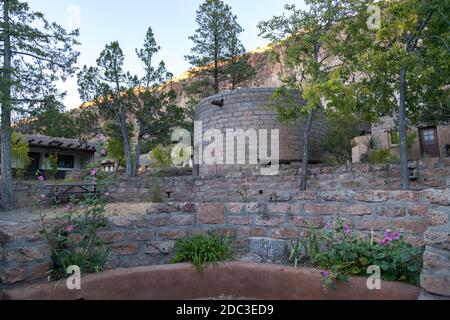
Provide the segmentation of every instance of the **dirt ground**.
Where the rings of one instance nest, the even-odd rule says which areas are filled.
[[[151,206],[151,202],[143,202],[139,203],[108,203],[105,208],[105,216],[124,216],[129,214],[144,215],[147,209]],[[23,209],[18,209],[8,212],[0,213],[0,220],[9,221],[15,221],[34,220],[39,218],[39,209],[33,208],[25,208]],[[55,208],[42,208],[42,214],[49,218],[56,214]],[[63,210],[63,206],[59,210],[61,213]]]

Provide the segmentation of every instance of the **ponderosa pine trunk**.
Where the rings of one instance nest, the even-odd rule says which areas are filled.
[[[3,55],[3,69],[1,82],[2,86],[1,113],[1,203],[3,211],[8,211],[14,209],[14,197],[12,171],[11,146],[11,113],[12,109],[11,92],[11,37],[9,27],[9,18],[10,2],[9,0],[5,0],[3,8],[3,17],[4,23],[3,38],[4,42]]]
[[[302,168],[300,176],[300,191],[304,191],[307,189],[308,169],[309,165],[310,147],[310,139],[312,126],[314,115],[314,110],[311,110],[308,114],[305,125],[304,133],[303,138],[303,151]]]
[[[142,136],[142,135],[139,129],[136,143],[135,150],[136,159],[135,160],[133,170],[133,176],[137,176],[140,163],[141,146]]]
[[[127,175],[131,177],[133,174],[133,168],[132,163],[131,150],[126,122],[126,111],[125,111],[121,108],[122,110],[119,111],[119,115],[120,127],[122,135],[124,148],[126,167],[126,171]]]
[[[406,95],[406,85],[407,87],[406,78],[406,66],[402,66],[400,73],[399,101],[399,125],[400,147],[401,173],[402,177],[402,190],[409,190],[409,178],[408,157],[407,134],[406,109],[406,103],[405,99]]]

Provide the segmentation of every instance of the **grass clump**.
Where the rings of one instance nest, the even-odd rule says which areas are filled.
[[[175,255],[172,260],[172,263],[191,262],[200,274],[205,264],[210,263],[216,265],[220,262],[230,260],[233,254],[233,250],[228,237],[212,235],[204,236],[206,235],[197,235],[186,239],[178,240],[175,245]]]

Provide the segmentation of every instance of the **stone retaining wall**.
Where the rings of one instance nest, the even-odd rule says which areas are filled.
[[[306,220],[321,226],[338,215],[355,230],[366,236],[372,228],[380,238],[386,228],[392,226],[400,231],[408,241],[418,246],[427,245],[424,274],[422,276],[422,285],[431,294],[448,295],[450,265],[447,251],[450,246],[450,190],[398,191],[377,190],[365,191],[338,190],[334,191],[308,191],[299,193],[289,201],[266,201],[246,203],[238,202],[216,203],[195,203],[191,202],[156,204],[147,210],[147,214],[109,217],[107,227],[98,234],[112,249],[107,268],[129,267],[158,264],[169,262],[175,241],[190,235],[211,232],[228,236],[235,240],[238,252],[242,254],[249,251],[249,239],[262,238],[289,241],[297,239],[299,233],[305,225]],[[16,222],[0,221],[0,279],[3,287],[45,278],[50,265],[50,250],[39,231],[40,227],[37,221],[26,221]]]
[[[149,189],[159,182],[162,192],[162,198],[171,201],[184,202],[188,201],[203,202],[220,202],[243,201],[243,197],[237,192],[246,188],[249,201],[269,201],[275,198],[288,200],[294,198],[298,187],[298,174],[300,163],[294,163],[290,165],[281,165],[279,175],[273,176],[261,176],[259,170],[251,166],[244,166],[238,171],[221,175],[204,177],[194,177],[190,175],[158,177],[148,173],[132,178],[120,174],[113,176],[109,188],[111,195],[111,200],[115,202],[141,202],[149,200]],[[315,190],[369,190],[373,189],[396,190],[400,189],[401,179],[400,167],[396,165],[381,165],[355,164],[351,166],[327,167],[320,165],[311,165],[308,189]],[[434,188],[450,188],[450,158],[445,159],[429,159],[418,162],[418,179],[411,182],[411,188],[415,190]],[[17,208],[35,207],[35,202],[36,183],[15,183]]]

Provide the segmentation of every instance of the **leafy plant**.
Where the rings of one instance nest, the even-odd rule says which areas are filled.
[[[12,157],[15,168],[16,176],[19,177],[23,177],[24,173],[31,163],[31,159],[28,155],[29,151],[29,143],[25,140],[23,135],[19,133],[13,132],[11,136],[11,147]]]
[[[109,254],[109,249],[105,247],[103,241],[98,238],[97,234],[98,230],[106,226],[106,222],[104,217],[107,194],[87,194],[81,202],[73,196],[67,205],[60,211],[57,203],[56,208],[57,212],[55,220],[50,223],[46,223],[46,217],[42,212],[42,202],[48,197],[43,192],[43,186],[44,178],[40,175],[38,179],[40,183],[38,190],[38,203],[40,210],[40,217],[44,235],[51,247],[53,267],[50,273],[51,279],[56,280],[67,277],[67,268],[72,265],[78,266],[82,272],[88,273],[99,272],[103,269]],[[91,170],[91,180],[96,179],[97,170]]]
[[[152,154],[151,158],[152,158],[151,166],[156,169],[166,169],[170,167],[171,167],[172,163],[171,152],[169,148],[166,148],[161,146],[157,146],[152,150]]]
[[[162,203],[163,201],[161,194],[161,187],[160,180],[156,180],[154,184],[149,190],[149,200],[154,203]]]
[[[198,272],[202,272],[203,266],[207,263],[212,263],[216,265],[221,261],[227,261],[232,257],[233,251],[228,237],[212,235],[206,236],[202,235],[198,235],[193,237],[176,241],[175,249],[175,255],[171,263],[192,262]]]
[[[248,187],[246,186],[241,186],[239,190],[235,192],[241,197],[241,198],[243,202],[248,202],[249,198],[248,193]]]
[[[49,172],[51,176],[51,177],[55,178],[57,174],[58,170],[58,155],[53,153],[48,156],[48,163],[50,167],[50,171]]]
[[[398,231],[391,229],[386,229],[383,240],[375,243],[372,232],[371,239],[364,239],[356,236],[351,230],[338,219],[332,223],[328,224],[325,230],[307,227],[307,234],[298,240],[297,252],[304,252],[302,257],[298,254],[290,255],[296,259],[305,258],[316,267],[321,269],[322,281],[325,289],[335,287],[335,280],[347,281],[349,275],[366,275],[368,266],[375,265],[380,266],[382,279],[389,281],[404,281],[415,285],[419,285],[420,274],[422,267],[422,248],[414,247],[405,241]],[[316,251],[317,247],[321,250]]]
[[[392,154],[389,149],[378,149],[380,150],[375,150],[371,151],[369,158],[369,162],[373,164],[383,164],[396,162],[399,159],[393,155]]]

